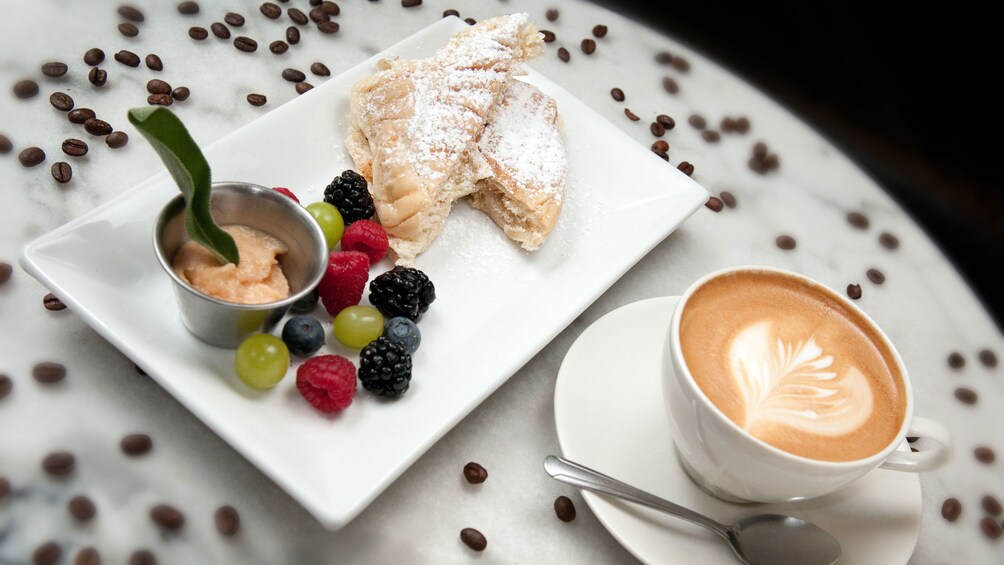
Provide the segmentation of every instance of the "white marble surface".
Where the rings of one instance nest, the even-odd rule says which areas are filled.
[[[147,14],[137,39],[123,38],[116,30],[115,2],[74,3],[51,1],[18,4],[0,24],[0,130],[14,141],[15,153],[0,156],[0,260],[16,265],[12,279],[0,289],[0,371],[13,379],[14,391],[0,402],[0,475],[9,479],[13,491],[0,501],[0,564],[26,563],[37,544],[52,539],[61,544],[65,564],[86,544],[99,548],[106,563],[123,562],[134,549],[149,548],[162,563],[462,562],[627,562],[633,559],[592,516],[577,492],[549,480],[540,469],[544,455],[557,451],[552,408],[554,378],[565,351],[588,324],[613,308],[644,298],[676,294],[707,271],[733,264],[758,263],[795,269],[840,290],[853,281],[865,289],[860,305],[891,335],[912,373],[918,413],[944,422],[956,438],[956,454],[945,468],[922,477],[925,512],[914,563],[999,563],[1002,542],[987,540],[979,531],[980,499],[988,493],[1004,500],[1002,461],[983,466],[972,457],[972,448],[983,444],[1002,454],[1000,406],[1004,406],[1001,369],[983,367],[975,356],[983,347],[1004,355],[1004,340],[958,274],[911,220],[868,178],[804,125],[718,67],[669,39],[587,3],[474,0],[426,3],[406,10],[397,2],[342,1],[341,32],[328,37],[305,27],[302,42],[280,57],[266,50],[291,22],[265,20],[253,2],[203,0],[199,16],[180,16],[171,2],[135,2]],[[696,165],[695,178],[713,192],[732,190],[740,205],[717,214],[703,208],[625,276],[516,375],[439,442],[350,525],[337,533],[324,530],[295,502],[199,422],[70,311],[48,312],[40,304],[46,291],[15,264],[25,243],[123,192],[160,169],[161,165],[125,121],[125,109],[145,102],[145,81],[157,77],[192,89],[192,99],[174,106],[200,143],[209,144],[297,95],[279,71],[322,60],[335,74],[438,19],[447,7],[479,20],[499,13],[526,10],[559,37],[535,66],[647,146],[653,141],[647,125],[660,112],[675,117],[679,126],[667,135],[672,164],[686,159]],[[47,96],[60,89],[132,135],[129,146],[114,152],[49,107]],[[248,22],[239,32],[259,40],[259,52],[248,56],[212,36],[199,44],[185,34],[191,24],[206,27],[232,9],[244,14]],[[685,120],[695,110],[715,124],[725,115],[748,115],[754,127],[747,136],[726,135],[718,145],[706,144]],[[183,509],[188,522],[178,534],[164,534],[147,519],[148,508],[163,501]],[[781,170],[762,177],[744,166],[754,140],[763,140],[782,157]],[[66,480],[54,480],[40,472],[40,459],[57,448],[77,453],[77,471]],[[82,53],[94,45],[106,51],[109,84],[99,92],[87,82]],[[215,507],[229,502],[242,514],[241,532],[233,539],[221,538],[211,523]],[[46,387],[31,380],[31,366],[46,359],[65,363],[70,373],[63,383]],[[110,58],[118,49],[161,55],[165,71],[126,68]],[[134,431],[152,435],[154,451],[138,459],[125,458],[118,449],[119,438]],[[86,526],[75,525],[64,505],[80,492],[97,502],[98,517]],[[478,527],[489,539],[488,551],[474,555],[457,539],[460,528]],[[663,48],[687,56],[692,68],[685,75],[657,64],[652,57]],[[550,504],[559,493],[571,496],[580,513],[569,525],[555,519]],[[18,166],[15,152],[30,145],[42,146],[49,158],[33,170]],[[478,488],[465,484],[459,471],[471,459],[488,468],[490,479]],[[576,46],[597,22],[610,26],[594,55],[586,56]],[[15,100],[9,86],[24,76],[37,79],[42,93],[29,101]],[[58,144],[67,137],[84,138],[92,147],[86,158],[62,157]],[[57,186],[47,170],[58,159],[74,164],[74,181]],[[941,502],[950,495],[961,499],[964,513],[954,524],[940,518]],[[40,76],[40,63],[62,59],[72,70],[61,80]],[[855,209],[872,219],[868,230],[851,229],[843,217]],[[961,385],[980,394],[976,406],[962,405],[952,394]],[[780,232],[797,237],[798,249],[782,252],[773,243]],[[876,242],[880,231],[895,233],[902,245],[892,252]],[[681,92],[671,97],[660,88],[662,76],[676,76]],[[968,360],[962,371],[949,370],[945,358],[956,350]],[[268,105],[255,109],[243,99],[251,91],[268,95]],[[883,286],[872,285],[863,274],[871,266],[888,276]],[[560,8],[558,22],[543,21],[545,7]],[[628,94],[622,105],[609,98],[614,85]],[[561,44],[573,54],[568,65],[554,55]],[[643,118],[631,123],[622,114],[624,105]],[[686,556],[667,556],[667,562],[686,562]],[[284,4],[308,9],[304,0]]]

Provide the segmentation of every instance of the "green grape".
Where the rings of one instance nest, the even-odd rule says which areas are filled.
[[[326,242],[329,250],[333,249],[339,242],[343,234],[345,228],[343,219],[339,210],[334,206],[325,202],[315,202],[308,205],[306,209],[315,219],[320,226],[325,236]]]
[[[360,349],[383,334],[384,326],[383,316],[375,307],[359,305],[346,307],[333,319],[333,335],[339,342],[348,347]]]
[[[250,387],[261,390],[273,387],[285,376],[290,363],[290,357],[288,349],[281,339],[270,334],[255,334],[245,339],[238,347],[235,354],[235,367],[237,374],[242,381]]]

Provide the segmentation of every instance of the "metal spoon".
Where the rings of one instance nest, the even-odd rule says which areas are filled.
[[[729,527],[703,515],[648,493],[578,464],[550,454],[544,461],[544,469],[554,479],[585,489],[614,496],[670,514],[711,530],[725,539],[742,562],[751,565],[786,563],[797,563],[805,565],[833,565],[841,555],[840,545],[828,532],[810,522],[792,517],[773,514],[761,514],[745,518]]]

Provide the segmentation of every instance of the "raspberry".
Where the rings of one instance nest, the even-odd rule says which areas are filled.
[[[352,402],[356,392],[356,371],[353,363],[344,357],[335,355],[324,355],[310,358],[297,369],[296,385],[302,396],[319,411],[326,413],[338,412],[348,407]]]
[[[290,189],[283,187],[273,187],[273,191],[274,190],[289,197],[299,204],[300,202],[296,196]]]
[[[376,222],[369,220],[357,220],[346,228],[341,241],[341,250],[346,251],[357,251],[365,253],[369,258],[371,264],[378,262],[386,256],[389,248],[388,237],[383,228]]]
[[[368,278],[369,260],[366,254],[358,251],[331,252],[329,256],[329,263],[325,273],[317,288],[323,305],[330,315],[335,316],[346,307],[359,304]]]

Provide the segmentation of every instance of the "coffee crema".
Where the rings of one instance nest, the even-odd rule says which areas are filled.
[[[764,271],[737,271],[711,279],[691,294],[680,317],[679,335],[684,360],[701,391],[733,422],[758,439],[787,452],[807,458],[828,461],[850,461],[866,458],[883,450],[894,440],[905,418],[906,396],[904,381],[893,354],[874,327],[863,316],[838,300],[831,291],[783,273]]]

